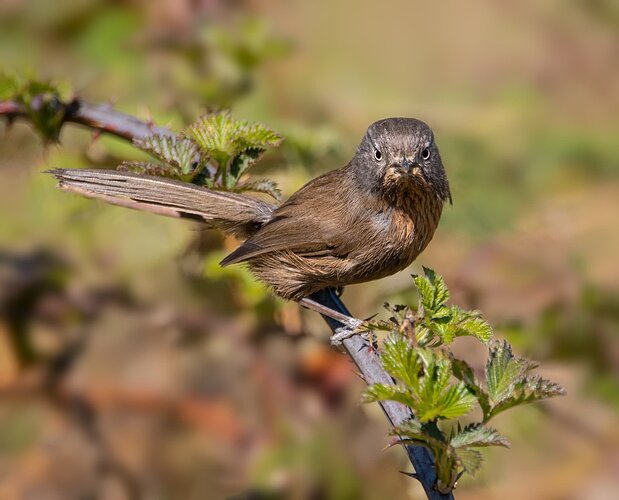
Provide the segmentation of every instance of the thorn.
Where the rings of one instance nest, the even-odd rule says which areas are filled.
[[[147,117],[146,122],[149,128],[153,128],[155,126],[155,122],[150,107],[147,107],[146,109],[146,113]]]
[[[420,481],[420,480],[419,476],[415,473],[403,471],[398,471],[402,474],[412,478]]]

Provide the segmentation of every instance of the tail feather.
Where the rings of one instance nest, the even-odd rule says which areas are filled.
[[[58,180],[61,189],[88,197],[104,200],[109,203],[174,217],[185,217],[200,220],[210,227],[218,228],[240,237],[247,238],[270,219],[275,206],[253,197],[236,193],[220,192],[178,181],[145,175],[111,170],[95,169],[55,169],[48,172]]]

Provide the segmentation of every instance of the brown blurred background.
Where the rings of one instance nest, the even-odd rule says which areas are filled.
[[[517,352],[542,362],[542,373],[566,386],[569,396],[507,414],[494,424],[512,440],[512,450],[490,451],[482,473],[462,480],[455,495],[460,499],[613,499],[619,497],[619,229],[619,9],[613,0],[394,1],[390,2],[147,0],[3,0],[0,4],[0,59],[3,69],[67,82],[83,99],[113,102],[117,108],[177,130],[210,107],[230,106],[237,117],[263,121],[285,134],[286,144],[266,157],[254,173],[276,179],[287,195],[323,170],[344,164],[370,121],[389,116],[417,116],[433,125],[452,186],[454,205],[447,208],[435,239],[410,272],[428,265],[444,275],[458,305],[481,309],[500,335],[513,343]],[[46,147],[26,123],[0,128],[0,499],[14,499],[421,498],[420,487],[397,471],[408,467],[401,449],[383,450],[388,426],[377,407],[357,405],[362,386],[345,357],[328,348],[328,330],[318,317],[272,297],[240,268],[220,270],[216,263],[235,243],[190,224],[103,205],[61,193],[41,171],[51,167],[112,166],[137,154],[130,144],[67,125],[58,144]],[[381,281],[348,288],[343,298],[357,317],[380,312],[382,302],[415,301],[408,271]],[[455,348],[476,364],[482,359],[462,341]]]

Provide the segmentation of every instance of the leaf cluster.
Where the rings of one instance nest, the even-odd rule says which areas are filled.
[[[490,446],[509,447],[508,440],[486,424],[499,413],[515,406],[565,394],[561,387],[532,373],[536,363],[513,356],[511,347],[506,341],[492,340],[492,329],[477,311],[467,311],[447,304],[449,292],[442,278],[429,269],[424,269],[424,275],[413,277],[420,297],[416,308],[385,305],[393,315],[387,321],[370,322],[366,328],[390,331],[380,355],[384,368],[395,381],[394,385],[376,384],[369,386],[364,395],[364,402],[396,401],[410,408],[414,416],[394,430],[396,437],[394,444],[412,444],[426,447],[432,451],[436,462],[439,490],[449,493],[462,473],[475,473],[481,466],[483,458],[478,448]],[[472,367],[463,360],[457,358],[446,348],[455,338],[464,335],[473,337],[489,347],[482,381],[477,377]],[[465,425],[459,420],[470,414],[478,405],[483,415],[481,421]],[[448,425],[438,426],[440,421],[453,421]]]
[[[57,141],[68,108],[66,103],[70,100],[70,90],[66,85],[20,76],[11,75],[7,73],[0,73],[0,100],[12,100],[22,105],[30,121],[46,141]]]
[[[367,324],[367,328],[371,330],[378,330],[390,332],[395,330],[407,334],[418,346],[434,348],[452,343],[456,337],[469,336],[476,338],[485,344],[489,342],[492,337],[492,327],[484,320],[479,311],[468,311],[454,305],[448,305],[450,293],[442,277],[430,269],[424,267],[424,275],[412,276],[419,295],[418,305],[414,308],[403,305],[390,306],[387,302],[384,307],[393,314],[388,320],[381,320]]]
[[[268,147],[279,145],[282,139],[278,133],[260,123],[254,123],[234,119],[228,111],[221,111],[203,116],[183,130],[178,136],[156,135],[134,140],[136,146],[155,157],[156,162],[124,162],[120,168],[133,171],[174,178],[211,188],[233,191],[249,191],[264,192],[279,200],[280,193],[275,184],[269,180],[243,181],[243,176],[252,165],[259,160]]]

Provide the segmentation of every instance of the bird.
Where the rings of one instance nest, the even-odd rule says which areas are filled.
[[[147,210],[165,215],[198,220],[210,228],[217,228],[240,239],[241,244],[221,261],[222,266],[245,264],[258,279],[266,284],[281,298],[304,302],[319,291],[375,280],[391,275],[409,266],[427,246],[433,237],[446,202],[452,203],[450,187],[432,129],[423,121],[413,118],[387,118],[372,123],[367,129],[350,162],[343,167],[329,171],[308,182],[279,206],[247,194],[220,191],[169,179],[129,172],[99,169],[54,169],[49,172],[57,178],[60,189],[123,206]]]

